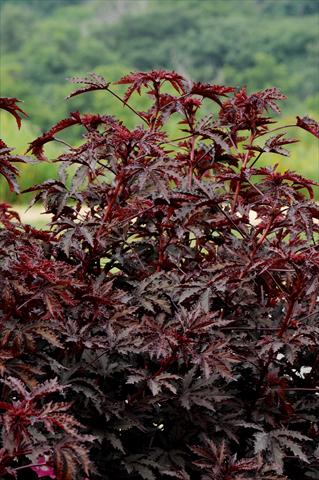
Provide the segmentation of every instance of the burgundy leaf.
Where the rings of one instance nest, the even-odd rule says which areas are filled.
[[[197,82],[192,84],[191,88],[189,93],[192,94],[199,95],[205,98],[208,98],[212,100],[221,105],[221,100],[217,97],[222,96],[227,96],[227,94],[235,91],[235,88],[231,87],[227,87],[219,85],[213,85]]]
[[[7,111],[12,115],[15,117],[18,128],[22,127],[21,126],[21,115],[22,113],[25,117],[26,116],[28,115],[17,105],[17,102],[21,102],[21,100],[14,98],[0,97],[0,109],[3,109]]]
[[[297,126],[298,126],[311,133],[318,138],[319,138],[319,124],[317,121],[306,116],[305,117],[301,117],[297,116]]]
[[[85,77],[73,77],[69,80],[73,83],[83,84],[84,86],[77,89],[71,93],[66,97],[68,99],[77,95],[88,92],[92,91],[101,90],[106,90],[110,84],[105,81],[103,77],[95,73],[91,73]]]
[[[131,87],[129,87],[125,95],[124,100],[128,101],[134,91],[141,94],[141,89],[143,86],[145,87],[157,85],[159,87],[165,82],[169,82],[178,93],[184,92],[185,79],[182,76],[175,72],[170,72],[162,70],[154,70],[150,72],[138,72],[132,73],[123,77],[116,83],[119,84],[131,84]]]

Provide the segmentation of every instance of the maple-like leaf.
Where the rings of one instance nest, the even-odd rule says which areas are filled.
[[[24,156],[12,153],[13,149],[6,147],[4,143],[3,146],[0,145],[0,175],[4,176],[9,185],[10,191],[15,191],[13,192],[19,193],[19,187],[17,182],[17,178],[19,174],[19,170],[17,168],[13,163],[18,163],[16,162],[25,163],[31,163],[31,158]]]
[[[311,133],[316,137],[319,138],[319,123],[315,120],[311,118],[306,116],[302,117],[297,116],[297,123],[296,125],[307,131]]]
[[[17,102],[21,102],[22,101],[16,98],[0,97],[0,109],[3,109],[9,112],[10,114],[14,116],[19,129],[20,129],[21,125],[21,115],[22,113],[24,116],[28,116],[27,115],[17,104]]]
[[[175,72],[171,72],[163,70],[154,70],[150,72],[135,72],[125,76],[115,83],[118,84],[133,84],[128,89],[123,100],[128,101],[134,91],[135,91],[141,94],[141,89],[143,86],[147,88],[150,84],[153,88],[155,83],[159,87],[165,82],[169,82],[178,93],[183,92],[184,90],[185,79],[179,74]]]
[[[276,429],[269,432],[257,432],[255,435],[255,444],[254,449],[256,453],[264,452],[268,458],[268,461],[272,463],[272,468],[280,474],[283,473],[284,464],[284,460],[287,450],[304,462],[308,463],[309,461],[302,449],[300,442],[309,441],[310,439],[296,431],[281,429]]]
[[[214,101],[220,105],[223,105],[218,97],[221,96],[227,96],[227,94],[235,91],[235,88],[231,87],[228,87],[220,85],[213,85],[206,83],[198,82],[194,82],[191,86],[189,93],[195,95],[199,95],[205,98],[208,98]]]
[[[84,86],[77,89],[71,93],[66,97],[68,99],[77,95],[88,92],[92,91],[101,90],[106,90],[110,84],[110,82],[106,82],[103,77],[95,73],[91,73],[84,77],[73,77],[68,80],[72,83],[83,84]]]
[[[259,91],[250,95],[247,94],[246,88],[241,88],[231,99],[224,102],[223,103],[219,113],[220,120],[223,124],[231,126],[232,136],[235,143],[237,142],[237,131],[247,129],[259,134],[264,133],[267,129],[267,125],[273,121],[269,118],[262,115],[270,109],[277,113],[281,112],[276,101],[287,99],[278,88],[271,88]]]
[[[19,187],[16,180],[19,172],[15,166],[11,164],[11,157],[10,153],[11,149],[5,148],[0,150],[0,173],[6,180],[9,185],[10,191],[19,193]]]
[[[64,119],[60,121],[56,124],[49,130],[30,143],[26,153],[30,152],[34,155],[40,160],[45,161],[46,159],[43,148],[45,144],[54,140],[57,133],[71,126],[76,125],[81,125],[88,130],[96,129],[99,124],[104,123],[112,122],[112,118],[110,116],[106,116],[94,114],[93,115],[89,114],[80,115],[80,113],[76,111],[77,112],[71,112],[69,117]]]
[[[180,404],[188,411],[200,408],[213,412],[217,411],[217,403],[227,400],[228,396],[220,391],[215,385],[217,376],[213,374],[209,379],[205,379],[198,376],[198,370],[195,365],[184,377],[183,382],[182,389],[180,393],[179,400]]]
[[[289,151],[282,147],[286,145],[298,142],[299,140],[292,138],[284,138],[285,133],[281,133],[276,135],[269,138],[263,147],[257,146],[253,146],[245,145],[245,149],[246,148],[250,150],[255,150],[259,152],[266,152],[279,154],[285,156],[289,156]]]
[[[87,449],[83,444],[71,438],[67,438],[55,444],[51,456],[51,460],[53,464],[57,480],[77,480],[79,478],[80,469],[87,475],[89,475],[90,465],[90,461]]]
[[[273,87],[274,88],[267,88],[258,92],[250,97],[251,101],[255,101],[259,110],[265,110],[271,109],[277,113],[280,113],[280,110],[276,102],[279,100],[284,100],[288,98],[277,88]]]

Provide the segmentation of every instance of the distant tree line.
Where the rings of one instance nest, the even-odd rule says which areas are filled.
[[[130,70],[147,70],[155,68],[175,69],[187,76],[199,80],[236,85],[246,84],[250,91],[275,85],[283,90],[289,97],[288,108],[295,110],[314,109],[317,100],[319,40],[318,36],[319,20],[319,2],[315,0],[227,0],[181,0],[174,2],[163,0],[111,0],[103,2],[96,0],[0,0],[2,69],[0,87],[2,96],[17,96],[23,98],[30,113],[32,123],[46,129],[58,118],[77,108],[93,109],[110,108],[109,100],[93,95],[84,99],[75,99],[68,104],[60,101],[68,92],[64,77],[82,74],[88,71],[96,71],[106,76],[111,80]]]

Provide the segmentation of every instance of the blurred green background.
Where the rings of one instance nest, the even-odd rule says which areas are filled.
[[[250,92],[272,86],[279,87],[289,98],[282,106],[281,124],[292,123],[296,115],[318,116],[319,100],[319,0],[0,0],[1,44],[1,59],[0,96],[15,96],[25,101],[23,107],[29,116],[19,133],[6,111],[0,115],[1,137],[20,152],[24,152],[28,143],[56,122],[76,109],[118,115],[130,126],[134,120],[130,112],[105,93],[99,92],[65,101],[64,97],[73,89],[65,78],[94,71],[113,81],[133,70],[147,70],[157,68],[174,69],[192,79],[235,86],[246,85]],[[289,133],[302,141],[290,147],[291,158],[282,158],[281,169],[290,168],[315,179],[319,178],[319,159],[317,142],[309,133],[290,128]],[[51,163],[25,167],[20,183],[23,189],[54,175],[55,170]],[[2,181],[0,200],[25,202],[27,198],[10,195]],[[61,151],[61,145],[51,145],[46,149],[51,158]],[[79,131],[68,133],[68,141],[79,142]],[[270,163],[274,160],[270,154],[263,162]],[[139,109],[143,101],[135,97]]]

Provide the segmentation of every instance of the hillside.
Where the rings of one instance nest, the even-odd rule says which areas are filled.
[[[24,100],[33,123],[45,129],[70,108],[82,107],[87,108],[94,107],[87,96],[86,104],[74,102],[71,107],[60,101],[70,90],[64,79],[69,76],[95,71],[106,74],[111,80],[132,69],[146,70],[156,68],[176,69],[194,79],[212,81],[234,85],[246,84],[249,90],[259,89],[274,85],[282,89],[289,97],[287,109],[304,113],[315,107],[318,82],[319,24],[319,2],[315,0],[282,0],[275,2],[267,0],[230,0],[226,1],[184,0],[173,2],[165,0],[111,0],[103,2],[96,0],[46,0],[41,2],[34,0],[1,0],[1,53],[2,59],[1,96],[18,96]]]

